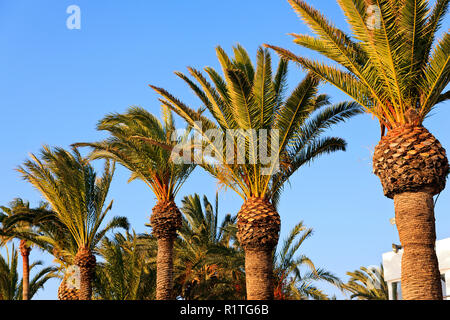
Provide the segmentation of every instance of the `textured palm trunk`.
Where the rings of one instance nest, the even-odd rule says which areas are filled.
[[[66,282],[67,276],[65,276],[60,285],[58,289],[58,292],[57,296],[59,300],[79,300],[79,290],[74,288],[68,288]]]
[[[271,203],[266,198],[252,197],[245,201],[238,214],[238,238],[245,251],[246,288],[248,300],[272,300],[274,296],[273,275],[273,252],[278,242],[280,227],[280,218],[277,212]]]
[[[438,262],[435,250],[435,243],[436,239],[433,195],[426,192],[406,192],[394,196],[396,223],[398,229],[400,240],[404,250],[401,265],[401,272],[402,294],[404,300],[443,300]]]
[[[405,125],[390,131],[380,142],[375,149],[374,158],[374,172],[380,179],[386,196],[394,199],[396,220],[397,227],[401,243],[404,248],[401,270],[401,277],[402,297],[407,300],[442,300],[442,292],[439,269],[435,249],[435,243],[436,239],[433,196],[441,192],[445,187],[449,166],[445,151],[439,142],[427,129],[422,126]]]
[[[153,209],[151,219],[151,223],[153,235],[157,238],[158,251],[157,252],[157,275],[156,300],[168,300],[173,299],[173,245],[177,235],[177,231],[181,226],[181,213],[174,202],[170,200],[168,201],[159,201]]]
[[[90,249],[86,248],[80,248],[75,258],[75,264],[79,267],[80,271],[80,286],[78,294],[79,294],[79,300],[91,300],[92,296],[92,282],[95,268],[96,264],[96,260]]]
[[[32,248],[28,247],[25,240],[21,240],[20,243],[20,250],[22,258],[23,264],[23,281],[22,299],[25,300],[29,300],[29,274],[30,270],[29,263],[29,257],[31,249]]]
[[[173,277],[173,239],[158,239],[157,244],[158,244],[157,261],[157,270],[156,293],[156,300],[168,300],[172,299]]]
[[[246,278],[247,300],[273,300],[274,296],[273,277],[273,250],[266,248],[259,249],[245,249],[245,266]]]

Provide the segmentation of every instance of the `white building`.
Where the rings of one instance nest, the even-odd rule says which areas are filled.
[[[396,252],[392,251],[383,254],[382,257],[384,269],[384,280],[388,283],[389,295],[390,300],[401,300],[401,288],[400,284],[401,276],[401,260],[403,252],[403,248]],[[450,300],[450,238],[436,241],[436,250],[441,276],[444,299]]]

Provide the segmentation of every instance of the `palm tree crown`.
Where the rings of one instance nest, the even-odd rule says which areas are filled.
[[[107,213],[111,210],[113,200],[104,208],[109,188],[114,172],[114,166],[107,160],[102,177],[98,177],[94,169],[87,159],[83,158],[75,147],[72,154],[61,148],[50,149],[48,146],[44,146],[41,152],[41,159],[32,154],[31,159],[25,162],[23,166],[19,166],[18,170],[26,181],[30,182],[42,195],[49,203],[59,219],[68,228],[79,248],[94,249],[93,245],[97,242],[99,236],[103,236],[105,230],[109,230],[111,225],[122,225],[127,226],[126,218],[119,217],[113,219],[103,231],[99,233],[101,225]]]
[[[140,179],[150,187],[159,201],[168,201],[172,200],[195,167],[191,165],[179,164],[171,161],[171,150],[186,137],[177,136],[174,122],[171,113],[167,108],[163,108],[163,122],[159,121],[154,115],[139,107],[131,107],[125,114],[109,114],[98,123],[97,129],[107,131],[111,134],[105,141],[94,143],[76,143],[75,146],[87,146],[92,148],[91,159],[105,158],[112,159],[121,164],[132,173],[129,181]]]

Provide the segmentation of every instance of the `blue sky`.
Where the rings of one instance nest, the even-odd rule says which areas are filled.
[[[38,192],[22,180],[14,169],[26,159],[29,152],[38,152],[43,144],[66,147],[75,142],[100,140],[106,135],[95,130],[96,122],[109,112],[124,112],[129,106],[137,105],[159,115],[160,107],[157,96],[147,84],[164,87],[193,107],[201,106],[173,71],[186,71],[187,65],[201,68],[206,66],[219,67],[214,48],[219,44],[229,53],[233,45],[241,43],[254,58],[259,45],[268,43],[288,48],[300,55],[317,58],[315,54],[294,44],[288,33],[309,33],[308,28],[298,19],[286,0],[240,0],[216,1],[196,0],[186,1],[176,0],[158,1],[154,0],[114,1],[61,0],[17,1],[0,0],[0,108],[2,120],[0,127],[0,204],[6,204],[15,197],[23,197],[36,206],[40,199]],[[318,159],[311,165],[299,170],[282,196],[279,209],[282,220],[281,241],[299,220],[314,229],[314,234],[301,249],[317,264],[346,280],[345,272],[380,263],[382,253],[391,250],[391,243],[398,243],[397,231],[388,221],[394,214],[392,201],[384,197],[378,178],[372,174],[371,153],[378,142],[380,133],[377,122],[367,115],[361,115],[327,133],[344,138],[348,143],[348,150]],[[137,232],[145,232],[155,198],[142,182],[127,183],[128,172],[119,166],[109,196],[115,201],[111,215],[126,215]],[[450,149],[449,102],[439,106],[425,124],[446,148]],[[215,180],[198,168],[178,195],[177,202],[185,195],[196,192],[213,200],[217,187]],[[446,189],[441,195],[436,207],[437,239],[450,237],[450,194]],[[309,0],[310,4],[321,10],[337,25],[347,30],[343,15],[335,1]],[[222,214],[237,213],[243,201],[230,191],[220,191],[220,208]],[[67,7],[74,4],[81,8],[81,30],[70,30],[66,27]],[[35,298],[56,300],[57,280],[50,282]],[[323,84],[321,92],[330,94],[334,103],[349,99],[334,88]],[[291,88],[304,77],[304,73],[292,64],[289,75]],[[51,258],[35,249],[31,255],[31,261],[41,259],[50,264]],[[447,18],[441,30],[448,30],[450,22]],[[334,292],[330,287],[323,286],[330,293]]]

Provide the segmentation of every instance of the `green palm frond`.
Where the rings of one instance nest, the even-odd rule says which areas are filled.
[[[30,159],[16,169],[21,173],[23,178],[34,186],[48,202],[59,220],[66,226],[76,243],[78,248],[86,248],[93,249],[94,239],[106,215],[112,206],[112,202],[105,207],[106,198],[114,172],[114,165],[107,161],[106,162],[102,176],[98,177],[92,166],[80,154],[77,149],[73,148],[72,153],[61,148],[51,148],[44,146],[39,157],[32,154]]]
[[[276,299],[289,299],[296,300],[319,299],[328,299],[328,297],[323,291],[318,289],[315,285],[318,282],[325,282],[341,289],[342,283],[340,279],[330,272],[321,268],[317,268],[310,258],[299,252],[304,242],[312,236],[313,232],[312,228],[307,228],[302,221],[295,225],[292,229],[280,248],[276,252],[274,256],[275,292]]]
[[[149,262],[149,252],[139,244],[139,237],[133,232],[124,234],[116,233],[111,239],[104,237],[98,250],[104,260],[97,266],[96,275],[94,282],[94,291],[97,299],[108,300],[146,300],[153,299],[155,294],[156,272],[155,268]]]
[[[218,217],[218,197],[217,193],[214,206],[204,195],[203,202],[199,195],[195,194],[183,198],[182,203],[183,220],[179,235],[179,239],[175,246],[177,254],[175,261],[175,288],[179,295],[185,299],[231,299],[242,298],[236,290],[234,285],[242,285],[244,278],[244,255],[242,250],[232,246],[236,235],[229,228],[235,224],[235,219],[227,214],[219,224]]]
[[[342,287],[345,291],[348,291],[351,295],[351,299],[366,300],[388,300],[388,290],[387,283],[384,279],[384,273],[383,264],[379,269],[373,268],[360,267],[360,269],[352,272],[347,272],[347,274],[350,278],[347,283],[343,284]]]
[[[345,15],[351,30],[350,35],[333,25],[326,17],[303,0],[288,0],[292,7],[310,28],[316,36],[293,34],[295,43],[319,53],[331,60],[334,64],[319,63],[296,55],[289,51],[275,46],[265,45],[275,50],[282,57],[296,62],[322,79],[337,87],[379,119],[381,125],[390,129],[406,123],[420,124],[436,104],[445,100],[441,93],[447,87],[449,80],[450,49],[448,32],[434,45],[436,35],[447,12],[449,4],[449,0],[438,0],[431,9],[429,0],[406,0],[402,1],[384,0],[377,0],[370,2],[363,0],[337,0]],[[411,112],[418,114],[418,117],[410,117]],[[336,62],[341,68],[335,67]]]
[[[19,278],[18,267],[18,252],[13,245],[11,249],[11,255],[7,252],[7,257],[6,259],[0,254],[0,300],[22,300],[22,279]],[[43,289],[47,281],[56,277],[56,273],[57,269],[53,267],[45,267],[40,270],[30,279],[29,290],[29,296],[30,300],[40,289]],[[34,271],[37,267],[42,265],[42,261],[35,261],[30,266],[30,272]]]

